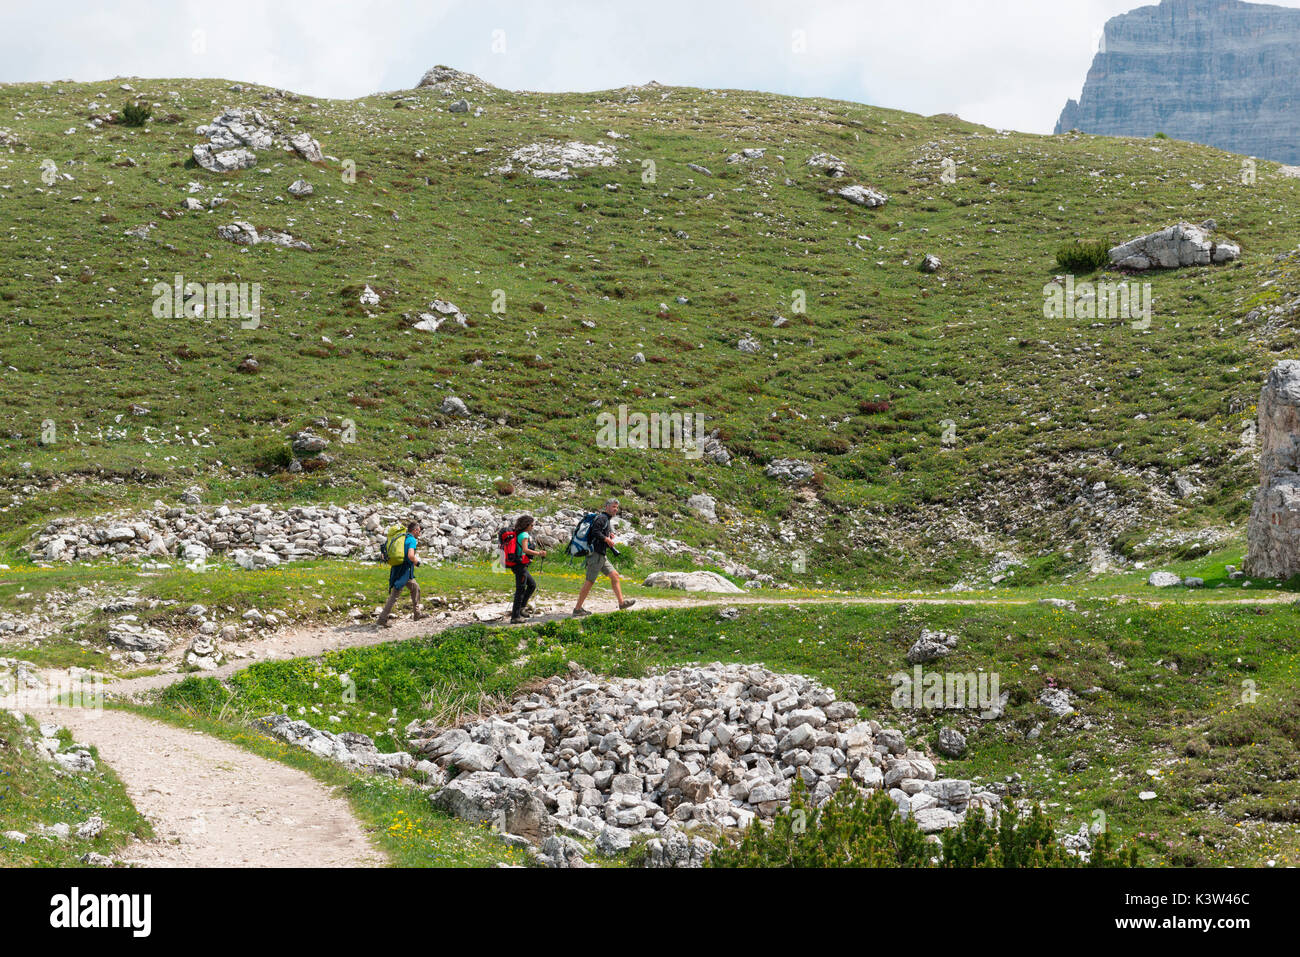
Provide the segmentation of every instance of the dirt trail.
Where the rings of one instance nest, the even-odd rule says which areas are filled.
[[[509,602],[492,602],[445,614],[433,612],[417,623],[409,618],[409,606],[400,604],[389,628],[382,629],[372,622],[290,628],[230,647],[247,657],[233,658],[216,670],[201,672],[170,671],[136,678],[109,679],[104,692],[111,697],[130,697],[167,687],[193,674],[203,677],[225,678],[258,662],[316,656],[331,650],[362,647],[438,634],[446,630],[478,621],[504,627],[509,613]],[[845,596],[786,597],[765,595],[688,593],[661,597],[638,597],[634,611],[756,605],[770,606],[851,605],[1024,606],[1037,603],[1037,598],[996,598]],[[529,620],[530,625],[569,618],[570,600],[566,595],[564,600],[542,606],[542,612]],[[1214,604],[1271,604],[1295,600],[1293,596],[1260,594],[1251,598],[1215,600]],[[612,598],[591,598],[588,606],[593,613],[617,612]],[[1141,603],[1159,605],[1178,602],[1154,598],[1137,598]]]
[[[130,697],[169,686],[191,676],[225,678],[258,662],[316,656],[331,650],[362,647],[426,636],[478,621],[491,625],[505,625],[509,612],[509,602],[496,602],[473,606],[447,614],[431,613],[417,623],[409,618],[409,607],[400,604],[389,628],[382,629],[372,622],[287,628],[270,635],[228,646],[246,657],[234,658],[215,670],[200,672],[162,672],[142,677],[111,680],[105,685],[106,694],[116,697]],[[897,604],[904,601],[920,604],[982,605],[991,603],[1012,605],[1031,603],[1026,599],[999,600],[919,598],[845,597],[784,598],[747,595],[691,595],[676,597],[638,597],[634,611],[741,605],[884,604]],[[544,606],[542,612],[529,620],[530,625],[569,618],[569,600]],[[616,612],[613,600],[592,598],[588,604],[593,613]]]
[[[335,796],[306,773],[255,755],[240,747],[203,734],[112,709],[43,708],[28,711],[33,717],[67,727],[77,743],[95,745],[101,759],[119,775],[135,807],[152,822],[156,840],[133,842],[116,856],[121,861],[149,867],[337,867],[382,866],[385,858],[373,848],[343,798]]]

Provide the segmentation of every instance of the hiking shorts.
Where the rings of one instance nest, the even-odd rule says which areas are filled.
[[[602,573],[611,578],[616,571],[605,554],[593,552],[586,557],[586,581],[593,584]]]

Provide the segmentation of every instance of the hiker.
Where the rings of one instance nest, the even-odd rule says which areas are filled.
[[[389,627],[389,618],[403,588],[408,588],[411,594],[414,613],[413,620],[417,621],[424,617],[420,610],[420,591],[415,579],[415,567],[421,563],[416,553],[419,544],[418,537],[423,530],[419,522],[413,521],[408,524],[402,548],[404,560],[390,567],[390,587],[387,601],[378,619],[379,626],[385,628]]]
[[[545,557],[546,550],[533,548],[534,539],[531,532],[534,522],[533,516],[523,515],[516,521],[512,533],[507,532],[502,537],[506,565],[513,571],[515,578],[515,588],[510,622],[514,624],[525,622],[531,613],[527,606],[536,589],[536,583],[528,568],[534,557]],[[509,541],[513,533],[513,543]]]
[[[605,574],[610,580],[620,611],[635,605],[635,599],[624,600],[622,596],[620,575],[607,558],[607,551],[615,546],[612,531],[611,520],[619,511],[619,501],[612,497],[606,502],[602,511],[596,514],[590,526],[586,539],[592,550],[586,557],[586,576],[573,611],[573,617],[581,617],[592,614],[582,607],[592,587],[601,573]]]

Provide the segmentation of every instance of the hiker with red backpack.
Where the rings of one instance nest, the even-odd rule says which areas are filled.
[[[504,529],[498,534],[502,552],[503,564],[515,574],[515,588],[510,623],[517,624],[527,620],[526,608],[536,589],[536,582],[528,569],[534,557],[545,557],[546,550],[533,548],[533,537],[531,532],[534,522],[533,516],[525,515],[519,518],[512,529]]]

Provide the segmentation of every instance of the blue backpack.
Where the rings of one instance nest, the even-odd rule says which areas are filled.
[[[578,523],[573,532],[567,550],[569,555],[577,557],[583,557],[591,554],[592,548],[589,542],[589,536],[592,523],[596,517],[596,513],[587,513]]]

